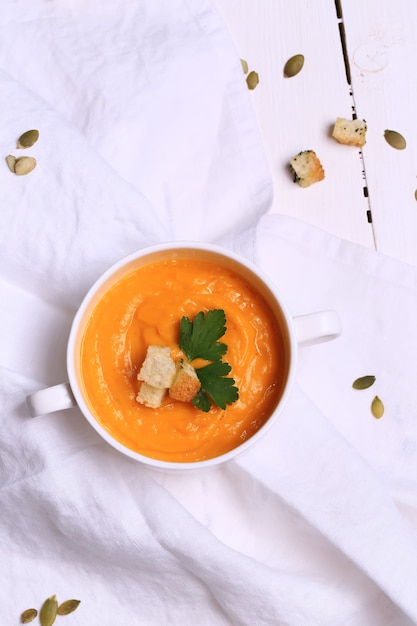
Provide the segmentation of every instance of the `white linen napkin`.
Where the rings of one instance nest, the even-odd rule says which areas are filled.
[[[124,0],[56,3],[16,0],[0,16],[0,100],[0,147],[4,153],[35,155],[38,167],[26,177],[14,177],[5,164],[0,173],[3,203],[0,219],[1,426],[0,449],[0,624],[18,623],[20,612],[56,593],[59,599],[80,598],[81,605],[67,620],[68,624],[221,625],[409,625],[417,622],[416,578],[417,556],[415,349],[416,270],[327,235],[291,219],[266,214],[271,202],[271,184],[239,57],[222,22],[208,0],[135,3]],[[344,335],[335,342],[300,350],[297,386],[281,420],[255,448],[234,462],[202,474],[181,475],[150,471],[108,447],[75,409],[31,420],[24,401],[28,392],[65,380],[65,345],[71,318],[89,285],[115,260],[146,244],[167,239],[216,240],[251,257],[276,281],[294,315],[322,308],[337,308],[344,322]],[[32,149],[15,151],[16,137],[33,126],[40,130],[40,139]],[[352,379],[369,372],[378,378],[372,391],[352,391]],[[375,390],[387,407],[381,420],[374,420],[368,406]]]
[[[281,418],[255,447],[240,457],[214,483],[211,498],[202,509],[195,496],[197,485],[190,495],[169,476],[163,482],[203,523],[208,521],[215,535],[236,550],[268,564],[275,579],[278,614],[269,616],[265,623],[292,624],[414,624],[417,620],[414,582],[417,572],[416,386],[417,367],[414,357],[417,346],[417,334],[413,323],[416,313],[417,273],[416,269],[332,236],[285,216],[267,215],[259,221],[256,240],[256,263],[275,281],[294,315],[330,307],[341,312],[344,334],[334,342],[299,349],[297,386]],[[352,388],[353,380],[368,373],[377,376],[372,388],[359,391]],[[371,413],[371,403],[376,393],[384,401],[385,413],[378,421]],[[216,518],[207,515],[223,490],[224,494]],[[247,522],[234,531],[239,516]]]

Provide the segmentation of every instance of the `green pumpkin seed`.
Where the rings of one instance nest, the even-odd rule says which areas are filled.
[[[255,89],[255,88],[259,82],[259,77],[257,72],[253,71],[251,71],[248,75],[246,80],[247,82],[248,88],[251,90]]]
[[[8,155],[5,160],[6,160],[8,166],[11,172],[15,173],[15,167],[16,157],[12,155]]]
[[[373,385],[376,379],[376,377],[372,375],[366,375],[355,380],[352,385],[354,389],[361,390],[366,389]]]
[[[304,63],[304,56],[301,54],[297,54],[290,58],[286,63],[284,67],[284,77],[292,77],[296,75],[300,72],[303,67]]]
[[[244,74],[247,74],[249,69],[247,61],[241,59],[241,63]]]
[[[15,160],[14,167],[14,172],[18,175],[25,175],[31,172],[36,166],[36,160],[32,157],[25,156],[19,158]]]
[[[35,608],[31,608],[24,611],[21,616],[21,623],[25,624],[30,622],[34,620],[37,616],[38,612]]]
[[[58,603],[55,595],[53,595],[44,602],[41,608],[39,616],[41,626],[51,626],[55,621],[57,615]]]
[[[372,401],[371,408],[372,413],[374,417],[378,419],[382,417],[384,413],[384,406],[382,402],[378,396],[375,396],[374,400]]]
[[[396,149],[401,150],[406,148],[406,140],[401,134],[396,131],[390,130],[385,130],[384,136],[388,144],[392,147]]]
[[[80,600],[72,599],[71,599],[64,602],[58,607],[57,612],[58,615],[67,615],[71,613],[76,610],[80,603]]]
[[[28,148],[34,145],[37,141],[39,137],[39,131],[34,129],[27,131],[20,136],[17,143],[17,148]]]

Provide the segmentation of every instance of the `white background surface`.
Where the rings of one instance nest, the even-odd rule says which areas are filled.
[[[259,72],[260,81],[252,96],[266,148],[274,184],[274,212],[291,215],[341,237],[377,250],[413,265],[417,265],[417,203],[413,194],[417,188],[416,135],[416,119],[417,83],[414,76],[417,63],[417,5],[407,0],[388,0],[382,3],[376,0],[353,0],[341,2],[338,10],[334,0],[285,2],[281,0],[215,0],[227,22],[241,57],[248,61],[249,69]],[[293,184],[287,166],[290,157],[304,149],[315,149],[326,172],[325,181],[305,189]],[[350,118],[354,110],[368,125],[367,142],[362,152],[356,148],[340,145],[331,138],[331,129],[337,116]],[[283,68],[287,58],[300,52],[305,56],[304,68],[295,78],[283,78]],[[384,129],[397,130],[407,139],[407,148],[401,152],[392,148],[384,140]],[[340,24],[344,26],[351,84],[347,80],[340,34]],[[372,214],[372,225],[368,221],[368,209]],[[366,185],[369,197],[363,194]]]

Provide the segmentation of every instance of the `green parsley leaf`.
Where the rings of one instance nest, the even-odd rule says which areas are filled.
[[[207,395],[201,388],[197,393],[195,397],[193,398],[192,403],[196,408],[204,412],[208,412],[210,409],[212,405],[212,403],[208,395]]]
[[[201,408],[207,406],[210,398],[219,408],[226,409],[226,404],[231,404],[238,399],[238,388],[234,386],[235,382],[233,378],[225,376],[232,370],[229,364],[221,361],[215,361],[203,367],[195,370],[201,383],[201,388],[197,395],[193,400],[193,404],[202,410],[208,411],[210,407],[206,408]]]
[[[206,412],[210,410],[212,403],[225,410],[227,404],[231,404],[238,399],[238,389],[233,378],[227,377],[231,370],[231,366],[227,363],[222,361],[222,356],[227,352],[227,345],[218,341],[224,334],[226,330],[226,318],[223,309],[216,309],[206,312],[199,312],[192,321],[187,317],[182,318],[180,324],[180,335],[179,346],[190,362],[198,357],[211,362],[203,367],[197,368],[196,372],[201,384],[201,388],[192,401],[193,405],[200,410]]]
[[[182,317],[180,324],[180,339],[179,346],[186,356],[189,361],[200,358],[210,361],[218,360],[227,352],[227,345],[219,342],[218,339],[223,336],[226,330],[226,320],[224,311],[221,309],[207,311],[206,316],[201,310],[194,318],[192,323],[188,317]]]

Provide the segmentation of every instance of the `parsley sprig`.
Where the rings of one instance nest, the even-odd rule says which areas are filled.
[[[224,310],[220,309],[209,310],[206,314],[202,311],[195,316],[193,321],[184,316],[180,323],[180,335],[179,346],[189,361],[200,358],[211,362],[202,367],[195,369],[201,384],[201,388],[192,401],[193,405],[200,410],[208,412],[213,403],[224,410],[227,404],[231,404],[238,399],[238,389],[233,378],[226,376],[231,372],[231,367],[227,362],[223,362],[222,358],[227,351],[227,345],[218,340],[226,333],[226,318]]]

